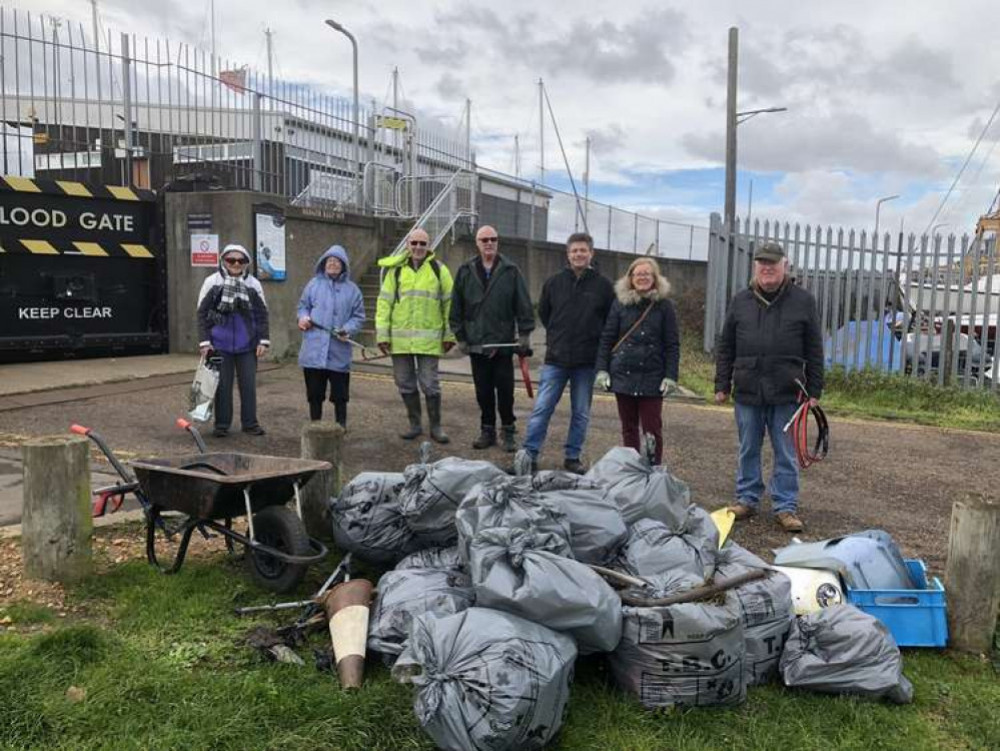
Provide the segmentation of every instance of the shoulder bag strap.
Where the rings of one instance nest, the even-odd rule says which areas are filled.
[[[654,304],[651,300],[641,315],[637,320],[613,346],[610,352],[614,353],[642,323],[653,307]]]

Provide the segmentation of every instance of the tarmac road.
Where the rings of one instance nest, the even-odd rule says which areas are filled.
[[[830,458],[803,473],[800,511],[808,527],[801,539],[822,539],[874,527],[888,530],[902,546],[905,556],[923,558],[939,572],[944,563],[952,502],[966,495],[998,487],[1000,436],[875,422],[843,421],[833,416]],[[72,421],[97,429],[124,456],[185,454],[192,449],[190,437],[173,424],[186,408],[188,381],[174,377],[122,384],[118,392],[109,386],[48,392],[31,406],[0,405],[0,439],[9,446],[20,436],[64,432]],[[737,438],[731,409],[667,402],[664,409],[665,463],[692,488],[692,500],[711,510],[731,501],[736,461]],[[352,376],[344,466],[347,479],[363,470],[400,470],[417,458],[418,442],[401,441],[396,434],[405,421],[403,406],[387,370],[356,372]],[[292,364],[259,373],[259,414],[268,435],[255,438],[236,432],[224,440],[205,436],[211,449],[298,456],[299,432],[307,414],[301,371]],[[448,379],[444,386],[444,427],[453,439],[451,445],[435,448],[435,457],[449,454],[488,459],[506,467],[512,458],[498,449],[474,451],[470,444],[478,433],[478,412],[471,383]],[[593,461],[619,442],[619,423],[613,398],[601,393],[595,400],[584,460]],[[777,529],[766,513],[736,529],[736,539],[759,554],[788,543],[790,537]],[[569,409],[567,395],[554,416],[541,467],[560,467]],[[531,403],[519,387],[515,403],[522,433]],[[18,456],[9,449],[0,456],[0,475]]]

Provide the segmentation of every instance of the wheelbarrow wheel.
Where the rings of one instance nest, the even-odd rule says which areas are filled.
[[[302,522],[292,510],[284,506],[275,505],[266,507],[254,515],[254,529],[257,542],[291,555],[304,556],[309,554],[311,549],[308,535]],[[248,549],[246,559],[251,578],[262,588],[281,593],[293,590],[302,581],[309,564],[295,564],[284,561],[263,551]]]

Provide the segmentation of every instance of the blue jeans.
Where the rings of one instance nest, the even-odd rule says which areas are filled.
[[[761,455],[765,430],[769,435],[774,457],[774,464],[768,490],[771,496],[773,513],[796,512],[799,487],[797,458],[791,433],[782,432],[785,425],[795,412],[798,405],[790,404],[754,406],[735,403],[735,412],[740,442],[736,494],[737,501],[756,509],[764,492],[764,484],[762,476]]]
[[[571,411],[571,420],[565,447],[565,458],[570,459],[579,459],[585,439],[589,421],[595,374],[594,367],[567,368],[546,363],[542,368],[533,410],[530,416],[523,447],[533,458],[537,458],[545,439],[550,420],[568,381],[570,385]]]

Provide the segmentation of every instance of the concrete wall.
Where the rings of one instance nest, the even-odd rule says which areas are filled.
[[[348,215],[334,219],[309,215],[305,211],[290,207],[280,197],[240,192],[221,191],[202,193],[170,193],[166,195],[167,232],[167,261],[170,290],[169,294],[170,348],[172,352],[195,351],[197,347],[196,305],[198,292],[204,279],[212,273],[212,269],[191,266],[188,213],[211,213],[213,218],[211,233],[219,235],[220,248],[229,243],[238,243],[253,250],[253,206],[267,202],[286,208],[286,279],[282,281],[261,281],[270,311],[272,356],[283,357],[298,353],[299,339],[295,323],[298,299],[305,284],[314,272],[316,260],[331,244],[339,244],[348,249],[352,275],[356,280],[382,251],[381,238],[395,234],[395,224],[367,217]]]
[[[201,283],[213,270],[190,266],[189,213],[212,213],[212,233],[220,235],[220,247],[232,241],[253,249],[253,206],[263,203],[272,203],[286,209],[286,281],[262,281],[271,314],[272,356],[280,358],[296,356],[300,340],[296,326],[296,307],[302,288],[313,273],[317,257],[333,243],[341,244],[349,251],[352,277],[357,281],[377,258],[391,250],[408,225],[397,220],[355,216],[321,216],[316,213],[290,206],[280,197],[234,191],[166,194],[166,229],[169,302],[170,352],[193,352],[197,349],[196,302]],[[565,265],[565,247],[560,244],[540,242],[530,243],[527,239],[501,236],[500,252],[517,264],[526,276],[532,298],[537,302],[545,280]],[[700,261],[658,259],[662,271],[670,278],[684,327],[701,326],[697,312],[703,306],[707,266]],[[476,254],[474,239],[468,235],[446,240],[437,250],[438,257],[454,272],[461,263]],[[597,251],[597,267],[612,280],[619,278],[637,255]],[[686,307],[695,311],[684,321]]]

